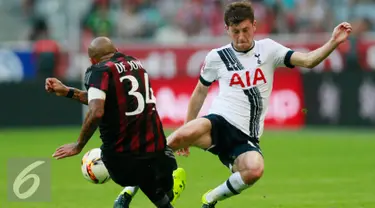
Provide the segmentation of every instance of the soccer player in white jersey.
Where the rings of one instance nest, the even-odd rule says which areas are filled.
[[[346,22],[339,24],[334,30],[330,39],[322,47],[307,53],[296,52],[270,39],[254,40],[254,34],[256,30],[256,23],[252,6],[247,2],[233,2],[226,7],[224,18],[227,32],[232,40],[230,44],[212,50],[208,53],[201,71],[200,79],[191,97],[185,124],[169,136],[168,145],[174,150],[180,150],[179,154],[189,154],[187,147],[194,146],[204,149],[218,156],[223,163],[230,168],[232,174],[225,182],[202,196],[203,207],[212,208],[219,201],[240,193],[251,186],[263,176],[264,162],[261,150],[259,146],[259,139],[262,134],[264,121],[272,88],[274,71],[278,67],[284,66],[292,68],[296,66],[312,68],[320,63],[339,45],[345,41],[351,32],[352,28],[350,24]],[[218,96],[214,100],[208,115],[201,118],[197,117],[207,95],[210,84],[218,80],[220,89]]]

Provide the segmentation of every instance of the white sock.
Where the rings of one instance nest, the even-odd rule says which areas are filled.
[[[206,195],[206,198],[207,202],[211,203],[215,201],[218,201],[223,200],[232,196],[240,193],[244,190],[250,187],[250,186],[244,183],[239,172],[235,172],[230,176],[228,180],[211,191]]]
[[[126,193],[125,192],[131,195],[132,196],[134,196],[138,190],[140,188],[137,186],[129,186],[125,187],[121,193],[122,194]]]

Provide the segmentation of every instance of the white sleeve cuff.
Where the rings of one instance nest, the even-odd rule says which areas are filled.
[[[91,87],[90,87],[88,91],[88,102],[89,102],[94,99],[100,99],[105,100],[106,98],[106,93],[103,91],[97,88]]]

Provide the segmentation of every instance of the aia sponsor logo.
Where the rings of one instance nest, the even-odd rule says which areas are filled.
[[[249,88],[249,87],[267,83],[267,81],[264,74],[260,68],[257,68],[252,76],[250,71],[246,71],[245,73],[233,73],[231,78],[230,81],[229,86],[234,87],[245,88]]]

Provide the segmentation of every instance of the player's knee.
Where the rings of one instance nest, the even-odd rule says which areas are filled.
[[[264,163],[263,158],[259,153],[252,151],[253,152],[248,152],[240,156],[236,162],[236,169],[241,172],[241,175],[245,184],[251,185],[261,178],[263,176],[264,168]]]
[[[264,171],[264,167],[263,166],[260,166],[250,169],[250,171],[249,171],[252,177],[253,178],[257,180],[261,178],[263,175]]]
[[[258,166],[253,166],[243,171],[240,172],[242,172],[241,176],[242,174],[243,179],[246,184],[251,185],[260,179],[263,175],[264,171],[264,167],[260,165]]]

